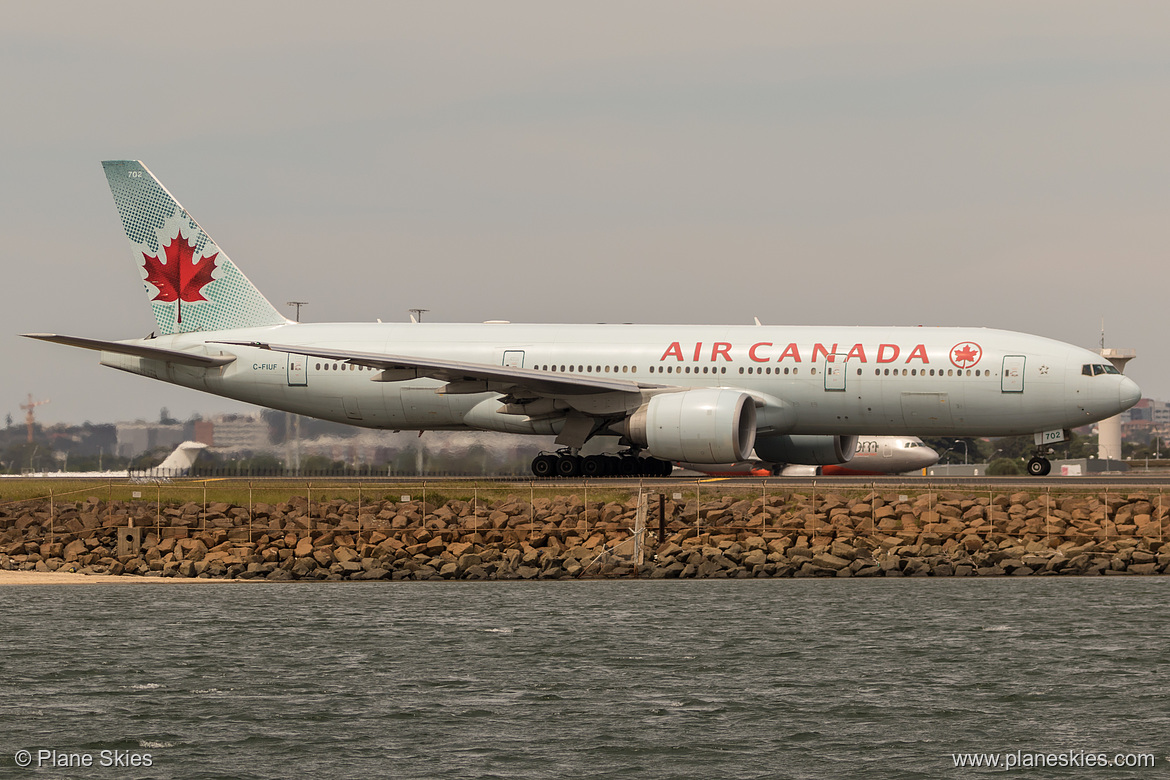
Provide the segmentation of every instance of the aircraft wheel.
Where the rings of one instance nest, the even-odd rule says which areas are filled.
[[[639,459],[632,457],[621,457],[617,468],[614,473],[623,476],[636,476],[638,473],[638,463]]]
[[[581,462],[581,473],[583,476],[593,478],[605,476],[609,473],[609,465],[608,460],[605,456],[596,455],[583,458]]]
[[[1027,471],[1030,476],[1047,476],[1051,470],[1051,463],[1048,459],[1039,457],[1034,457],[1027,463]]]
[[[577,456],[566,455],[557,459],[556,468],[557,477],[577,477],[581,475],[582,471],[582,467],[581,458]]]
[[[545,478],[555,476],[557,472],[557,457],[550,455],[539,455],[533,461],[531,465],[532,472],[535,476]]]

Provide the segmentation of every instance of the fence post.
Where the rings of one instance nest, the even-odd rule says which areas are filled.
[[[249,488],[248,511],[248,517],[249,543],[253,542],[253,484],[251,479],[248,484]]]
[[[767,484],[767,478],[765,478],[763,482],[763,502],[764,516],[762,526],[762,532],[766,531],[769,525],[768,521],[770,517],[770,513],[768,511]]]
[[[1052,550],[1052,485],[1046,485],[1044,491],[1044,545],[1048,550]]]
[[[1109,493],[1107,488],[1105,494],[1105,499],[1103,517],[1103,524],[1106,535],[1106,541],[1109,541],[1109,514],[1108,497]]]
[[[635,578],[638,573],[638,569],[644,562],[644,535],[646,530],[648,509],[648,494],[640,487],[635,519],[634,538],[634,550]]]
[[[665,505],[665,493],[658,493],[659,503],[659,545],[663,544],[666,532]]]
[[[701,526],[700,505],[700,483],[696,479],[696,536],[699,535]]]

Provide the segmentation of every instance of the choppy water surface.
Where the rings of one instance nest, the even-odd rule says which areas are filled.
[[[969,777],[993,770],[953,768],[953,752],[1076,751],[1155,753],[1155,769],[1020,770],[1031,776],[1166,777],[1170,728],[1170,578],[986,580],[441,583],[7,587],[0,591],[0,777],[506,777]],[[13,758],[19,749],[92,754],[94,768],[18,769]],[[102,750],[151,755],[150,768],[100,768]]]

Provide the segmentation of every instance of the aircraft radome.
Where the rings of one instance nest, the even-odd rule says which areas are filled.
[[[138,280],[145,286],[157,327],[147,338],[111,342],[49,333],[26,336],[99,351],[102,365],[275,409],[371,428],[425,430],[467,429],[556,436],[561,452],[535,458],[536,475],[668,474],[672,461],[710,464],[745,461],[753,450],[762,461],[824,466],[850,461],[859,435],[997,436],[1035,434],[1039,451],[1028,467],[1035,475],[1049,472],[1044,447],[1072,428],[1116,415],[1140,400],[1140,388],[1092,351],[1043,337],[1002,330],[966,327],[880,327],[573,324],[293,323],[279,313],[150,172],[137,160],[102,163],[126,234]],[[625,454],[582,458],[576,453],[597,435],[620,435]]]

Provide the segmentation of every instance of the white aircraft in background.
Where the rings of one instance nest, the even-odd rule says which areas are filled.
[[[536,475],[666,474],[675,461],[712,464],[746,461],[753,449],[762,461],[824,466],[850,462],[859,435],[937,434],[955,437],[1036,434],[1038,448],[1063,439],[1067,430],[1115,415],[1139,401],[1140,389],[1094,352],[1047,338],[984,328],[677,325],[295,323],[280,315],[140,161],[102,163],[130,245],[137,278],[144,284],[157,326],[148,338],[117,341],[47,334],[29,337],[100,351],[102,365],[266,407],[370,428],[423,430],[464,429],[555,435],[562,451],[533,461]],[[618,435],[626,449],[622,458],[579,457],[580,447],[598,435]],[[1051,469],[1040,448],[1028,470],[1043,475]],[[337,280],[335,258],[315,264]]]
[[[940,455],[915,436],[859,436],[853,457],[845,464],[810,465],[769,463],[754,459],[736,463],[709,465],[705,464],[678,463],[679,468],[717,476],[870,476],[906,473],[920,471],[938,462]]]
[[[0,475],[4,476],[70,478],[128,478],[134,480],[154,481],[186,476],[190,473],[198,454],[209,446],[201,442],[188,441],[180,443],[157,467],[145,469],[130,469],[81,472],[28,472],[17,475]]]

